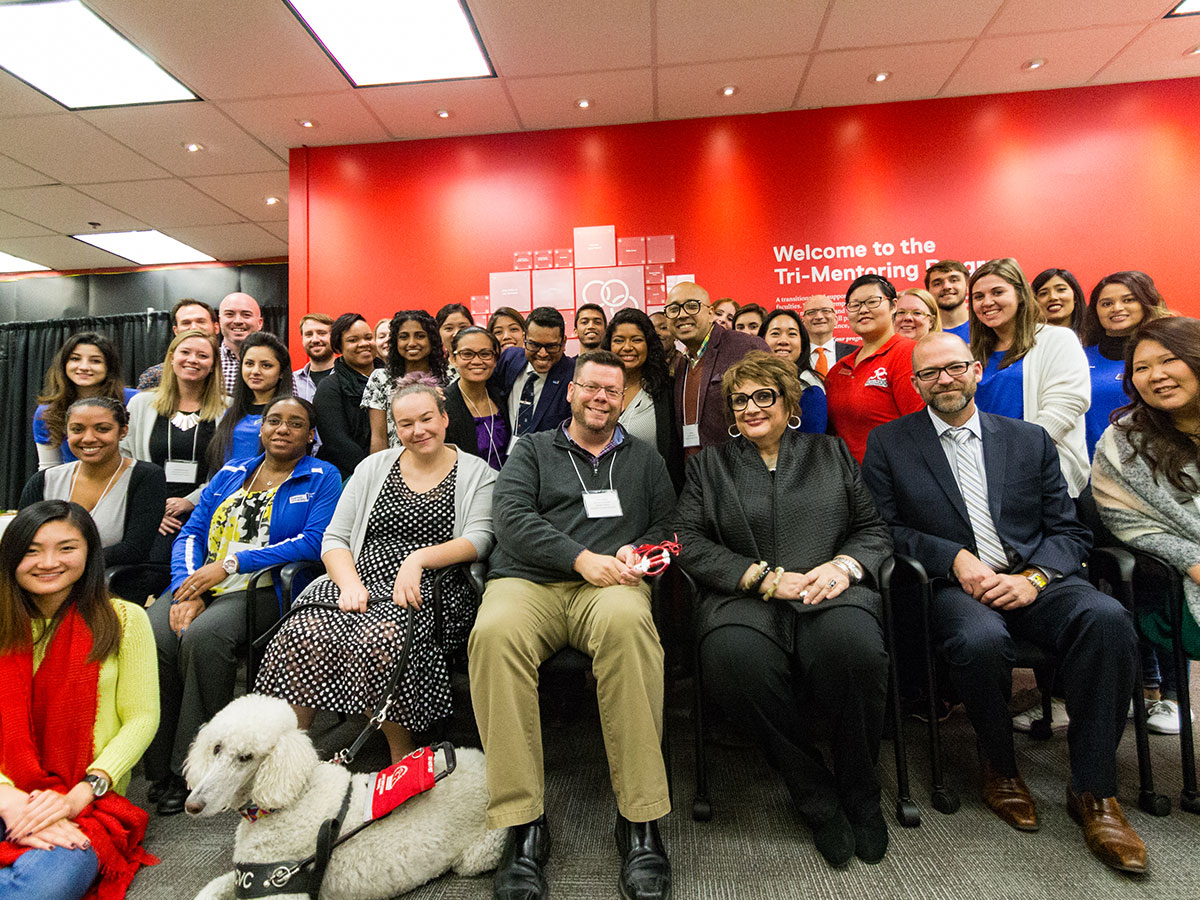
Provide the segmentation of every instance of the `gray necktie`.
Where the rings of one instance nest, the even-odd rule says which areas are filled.
[[[984,475],[978,463],[979,457],[968,444],[973,434],[968,428],[950,428],[949,433],[955,444],[958,481],[975,537],[978,556],[985,563],[998,571],[1002,571],[1008,568],[1007,556],[997,532],[988,506]]]

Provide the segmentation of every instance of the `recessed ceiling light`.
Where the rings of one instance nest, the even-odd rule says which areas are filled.
[[[575,101],[575,105],[580,109],[586,109],[590,108],[591,103],[589,99],[585,98],[580,98]]]
[[[1047,64],[1047,60],[1043,58],[1034,58],[1023,63],[1021,68],[1027,71],[1031,71],[1039,69],[1043,67]]]
[[[877,72],[870,76],[869,81],[876,83],[881,83],[887,80],[891,77],[891,73],[886,71],[880,71],[882,72]]]
[[[75,238],[140,265],[213,261],[214,258],[155,230],[144,230],[127,232],[76,234]]]
[[[1200,0],[1183,0],[1168,13],[1164,17],[1176,17],[1200,14]]]
[[[461,0],[422,0],[418,3],[400,3],[395,0],[342,0],[334,4],[327,0],[286,0],[298,17],[354,85],[359,86],[493,76],[493,72],[469,14]]]
[[[55,0],[51,2],[0,3],[0,66],[69,109],[79,109],[190,100],[199,98],[78,0]]]
[[[445,119],[450,117],[450,111],[445,109],[437,109],[436,112],[437,117]]]
[[[310,119],[297,119],[296,122],[303,128],[309,129],[317,127],[317,123]]]
[[[0,273],[10,273],[34,271],[49,271],[48,267],[5,253],[0,250]]]
[[[723,97],[730,97],[737,93],[738,89],[736,85],[729,84],[723,87],[720,92]]]
[[[182,145],[187,152],[192,153],[196,153],[204,150],[204,146],[197,142],[184,142]]]
[[[268,206],[272,206],[276,205],[280,202],[280,198],[273,196],[269,196],[264,200]]]

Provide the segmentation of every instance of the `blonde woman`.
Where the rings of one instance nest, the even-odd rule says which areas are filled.
[[[940,311],[931,293],[921,288],[911,288],[903,291],[898,295],[893,315],[893,321],[896,333],[916,341],[929,333],[942,330]]]

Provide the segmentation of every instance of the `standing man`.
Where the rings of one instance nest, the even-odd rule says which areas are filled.
[[[968,284],[970,275],[965,265],[961,261],[946,259],[938,262],[928,268],[924,278],[926,288],[933,296],[941,312],[942,330],[960,337],[965,342],[969,342],[968,299]]]
[[[332,317],[321,313],[308,313],[300,321],[300,331],[303,348],[309,359],[305,366],[293,373],[293,387],[294,395],[312,402],[317,387],[333,370],[335,357],[331,342]]]
[[[882,517],[891,525],[896,551],[917,558],[934,581],[930,613],[935,640],[942,645],[951,677],[975,729],[982,759],[982,799],[1002,821],[1021,832],[1039,828],[1034,801],[1017,768],[1009,710],[1014,639],[1030,640],[1054,654],[1070,718],[1067,811],[1082,826],[1087,847],[1108,866],[1129,872],[1147,870],[1147,848],[1124,817],[1117,799],[1116,751],[1123,731],[1138,662],[1137,640],[1130,615],[1116,600],[1095,590],[1081,575],[1092,535],[1077,519],[1052,439],[1040,425],[978,412],[973,398],[983,370],[960,338],[942,332],[926,335],[913,350],[913,383],[928,407],[877,427],[869,437],[862,472]]]
[[[670,327],[670,323],[664,312],[658,311],[649,316],[662,345],[668,366],[668,371],[671,376],[675,375],[677,365],[680,354]]]
[[[510,455],[518,439],[526,435],[555,428],[571,415],[567,392],[574,363],[574,357],[564,356],[565,340],[565,324],[560,311],[549,307],[536,307],[526,321],[524,347],[509,347],[502,353],[489,383],[507,398],[509,419],[514,428],[508,451]]]
[[[171,310],[172,331],[174,335],[190,330],[198,330],[216,335],[220,332],[217,314],[207,303],[191,298],[185,298],[176,302]],[[150,390],[160,385],[164,364],[160,362],[150,367],[140,375],[136,386],[138,391]]]
[[[858,349],[857,344],[835,341],[834,330],[837,319],[836,308],[831,297],[821,295],[816,295],[806,299],[803,305],[802,321],[810,340],[810,364],[814,372],[824,381],[829,371],[838,360]]]
[[[675,404],[685,455],[690,457],[706,446],[721,444],[729,440],[728,423],[721,387],[721,378],[727,368],[751,351],[768,349],[765,341],[755,335],[727,330],[715,322],[709,293],[694,282],[681,282],[671,289],[664,312],[670,324],[673,337],[684,345],[686,354],[678,363],[675,376]]]
[[[607,318],[602,307],[593,303],[586,303],[577,308],[574,323],[575,335],[579,342],[580,353],[599,349],[605,331],[607,327]]]
[[[618,424],[625,384],[622,362],[609,351],[593,351],[579,356],[569,388],[570,421],[520,440],[500,474],[494,490],[493,513],[497,544],[490,558],[489,580],[468,645],[472,700],[488,763],[487,827],[511,829],[493,881],[496,900],[534,900],[548,896],[544,872],[551,840],[544,812],[544,778],[538,697],[538,667],[562,647],[571,646],[592,657],[605,748],[618,809],[616,836],[621,855],[620,892],[628,900],[666,900],[672,891],[670,866],[656,821],[671,810],[662,746],[663,651],[651,612],[649,586],[643,581],[634,547],[665,538],[676,500],[664,461],[654,446],[627,435]]]
[[[249,335],[262,329],[262,317],[259,305],[253,297],[243,292],[232,292],[222,299],[218,307],[220,331],[223,339],[220,348],[220,355],[226,393],[231,395],[240,375],[240,351],[243,343]]]

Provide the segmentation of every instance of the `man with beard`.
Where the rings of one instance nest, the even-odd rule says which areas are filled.
[[[317,386],[334,370],[335,357],[331,342],[332,317],[319,313],[309,313],[300,320],[300,331],[303,348],[310,361],[305,366],[293,373],[294,394],[312,403]]]
[[[968,321],[968,292],[969,272],[961,261],[946,259],[937,262],[927,269],[924,279],[925,287],[932,295],[940,310],[943,331],[956,335],[965,341],[969,341]]]
[[[913,384],[928,407],[874,428],[868,439],[862,474],[884,520],[890,524],[896,551],[919,559],[933,581],[931,616],[934,641],[941,645],[950,676],[974,726],[982,759],[983,801],[1002,821],[1020,831],[1036,831],[1039,826],[1035,802],[1018,771],[1008,708],[1015,639],[1029,640],[1055,655],[1070,717],[1070,780],[1067,787],[1067,811],[1083,827],[1086,846],[1107,865],[1124,871],[1145,872],[1147,865],[1146,847],[1124,817],[1117,799],[1116,749],[1124,728],[1139,651],[1130,615],[1116,600],[1095,590],[1081,575],[1091,536],[1076,517],[1052,439],[1041,426],[977,411],[973,398],[983,370],[960,337],[931,332],[913,350]]]
[[[665,539],[676,499],[664,461],[655,447],[625,434],[619,423],[625,375],[619,358],[605,350],[579,356],[568,390],[571,418],[550,430],[531,434],[518,442],[496,481],[492,508],[497,544],[489,560],[488,583],[468,645],[472,701],[488,764],[488,828],[510,828],[504,854],[494,877],[494,896],[500,900],[546,898],[545,866],[551,843],[544,811],[544,781],[538,699],[538,666],[569,645],[592,657],[605,746],[618,810],[616,834],[621,860],[620,884],[622,897],[667,900],[671,890],[670,866],[656,821],[671,809],[662,750],[663,652],[651,614],[648,585],[643,581],[634,547]]]

